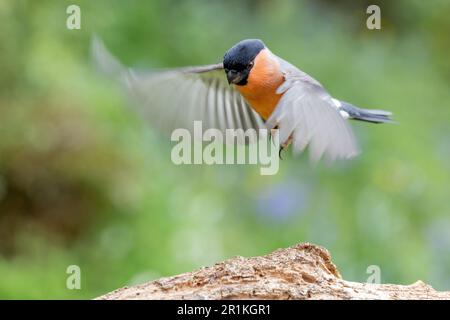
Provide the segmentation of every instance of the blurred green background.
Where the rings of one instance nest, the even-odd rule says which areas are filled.
[[[307,241],[328,247],[345,280],[366,281],[368,265],[380,266],[382,282],[408,284],[420,279],[440,290],[450,290],[450,19],[450,1],[279,1],[269,0],[239,1],[39,1],[8,0],[0,2],[0,298],[92,298],[122,286],[188,271],[237,255],[249,256],[265,254],[275,249]],[[116,85],[95,72],[89,54],[90,38],[95,31],[126,65],[148,67],[171,67],[219,62],[228,47],[245,38],[261,38],[273,51],[315,77],[336,97],[366,108],[379,108],[393,111],[400,125],[376,125],[352,123],[363,152],[357,159],[332,166],[310,167],[306,154],[296,158],[287,154],[276,176],[260,176],[258,166],[174,166],[170,160],[171,145],[127,109],[128,100]],[[366,6],[376,3],[381,7],[382,29],[371,31],[366,28]],[[72,3],[81,7],[81,30],[68,30],[66,9]],[[81,267],[81,290],[68,290],[66,269],[70,264]]]

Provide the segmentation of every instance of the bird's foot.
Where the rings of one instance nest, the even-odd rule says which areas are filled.
[[[279,159],[283,160],[282,155],[282,153],[285,149],[285,147],[281,146],[280,145],[279,152]]]

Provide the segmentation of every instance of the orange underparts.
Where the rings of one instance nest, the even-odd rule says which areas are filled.
[[[278,103],[282,95],[276,93],[277,88],[284,82],[284,78],[279,69],[279,63],[271,57],[271,53],[267,49],[263,49],[255,59],[253,68],[251,70],[246,85],[242,86],[236,86],[235,88],[240,92],[250,105],[264,120],[268,119]]]

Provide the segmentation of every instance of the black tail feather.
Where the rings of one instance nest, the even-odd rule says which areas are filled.
[[[395,123],[391,118],[392,113],[387,111],[382,110],[366,109],[359,108],[351,104],[344,101],[340,101],[341,103],[341,109],[348,113],[350,118],[351,119],[369,122],[374,123]]]

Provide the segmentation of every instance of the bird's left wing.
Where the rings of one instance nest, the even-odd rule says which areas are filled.
[[[194,121],[202,121],[202,130],[213,128],[223,132],[227,129],[255,129],[264,128],[264,123],[258,114],[250,108],[241,95],[232,87],[228,85],[222,63],[210,65],[163,70],[153,71],[141,71],[123,67],[117,59],[109,53],[100,40],[94,39],[92,49],[95,62],[102,71],[119,80],[126,88],[139,112],[152,127],[169,134],[176,128],[185,128],[193,132]]]
[[[280,133],[280,144],[292,137],[293,151],[299,153],[309,146],[310,157],[314,161],[318,161],[324,154],[329,161],[338,158],[351,158],[358,153],[357,145],[351,129],[346,121],[340,114],[333,103],[331,97],[319,82],[279,57],[280,67],[286,80],[277,90],[277,94],[283,94],[276,108],[265,124],[270,128],[278,126]]]

